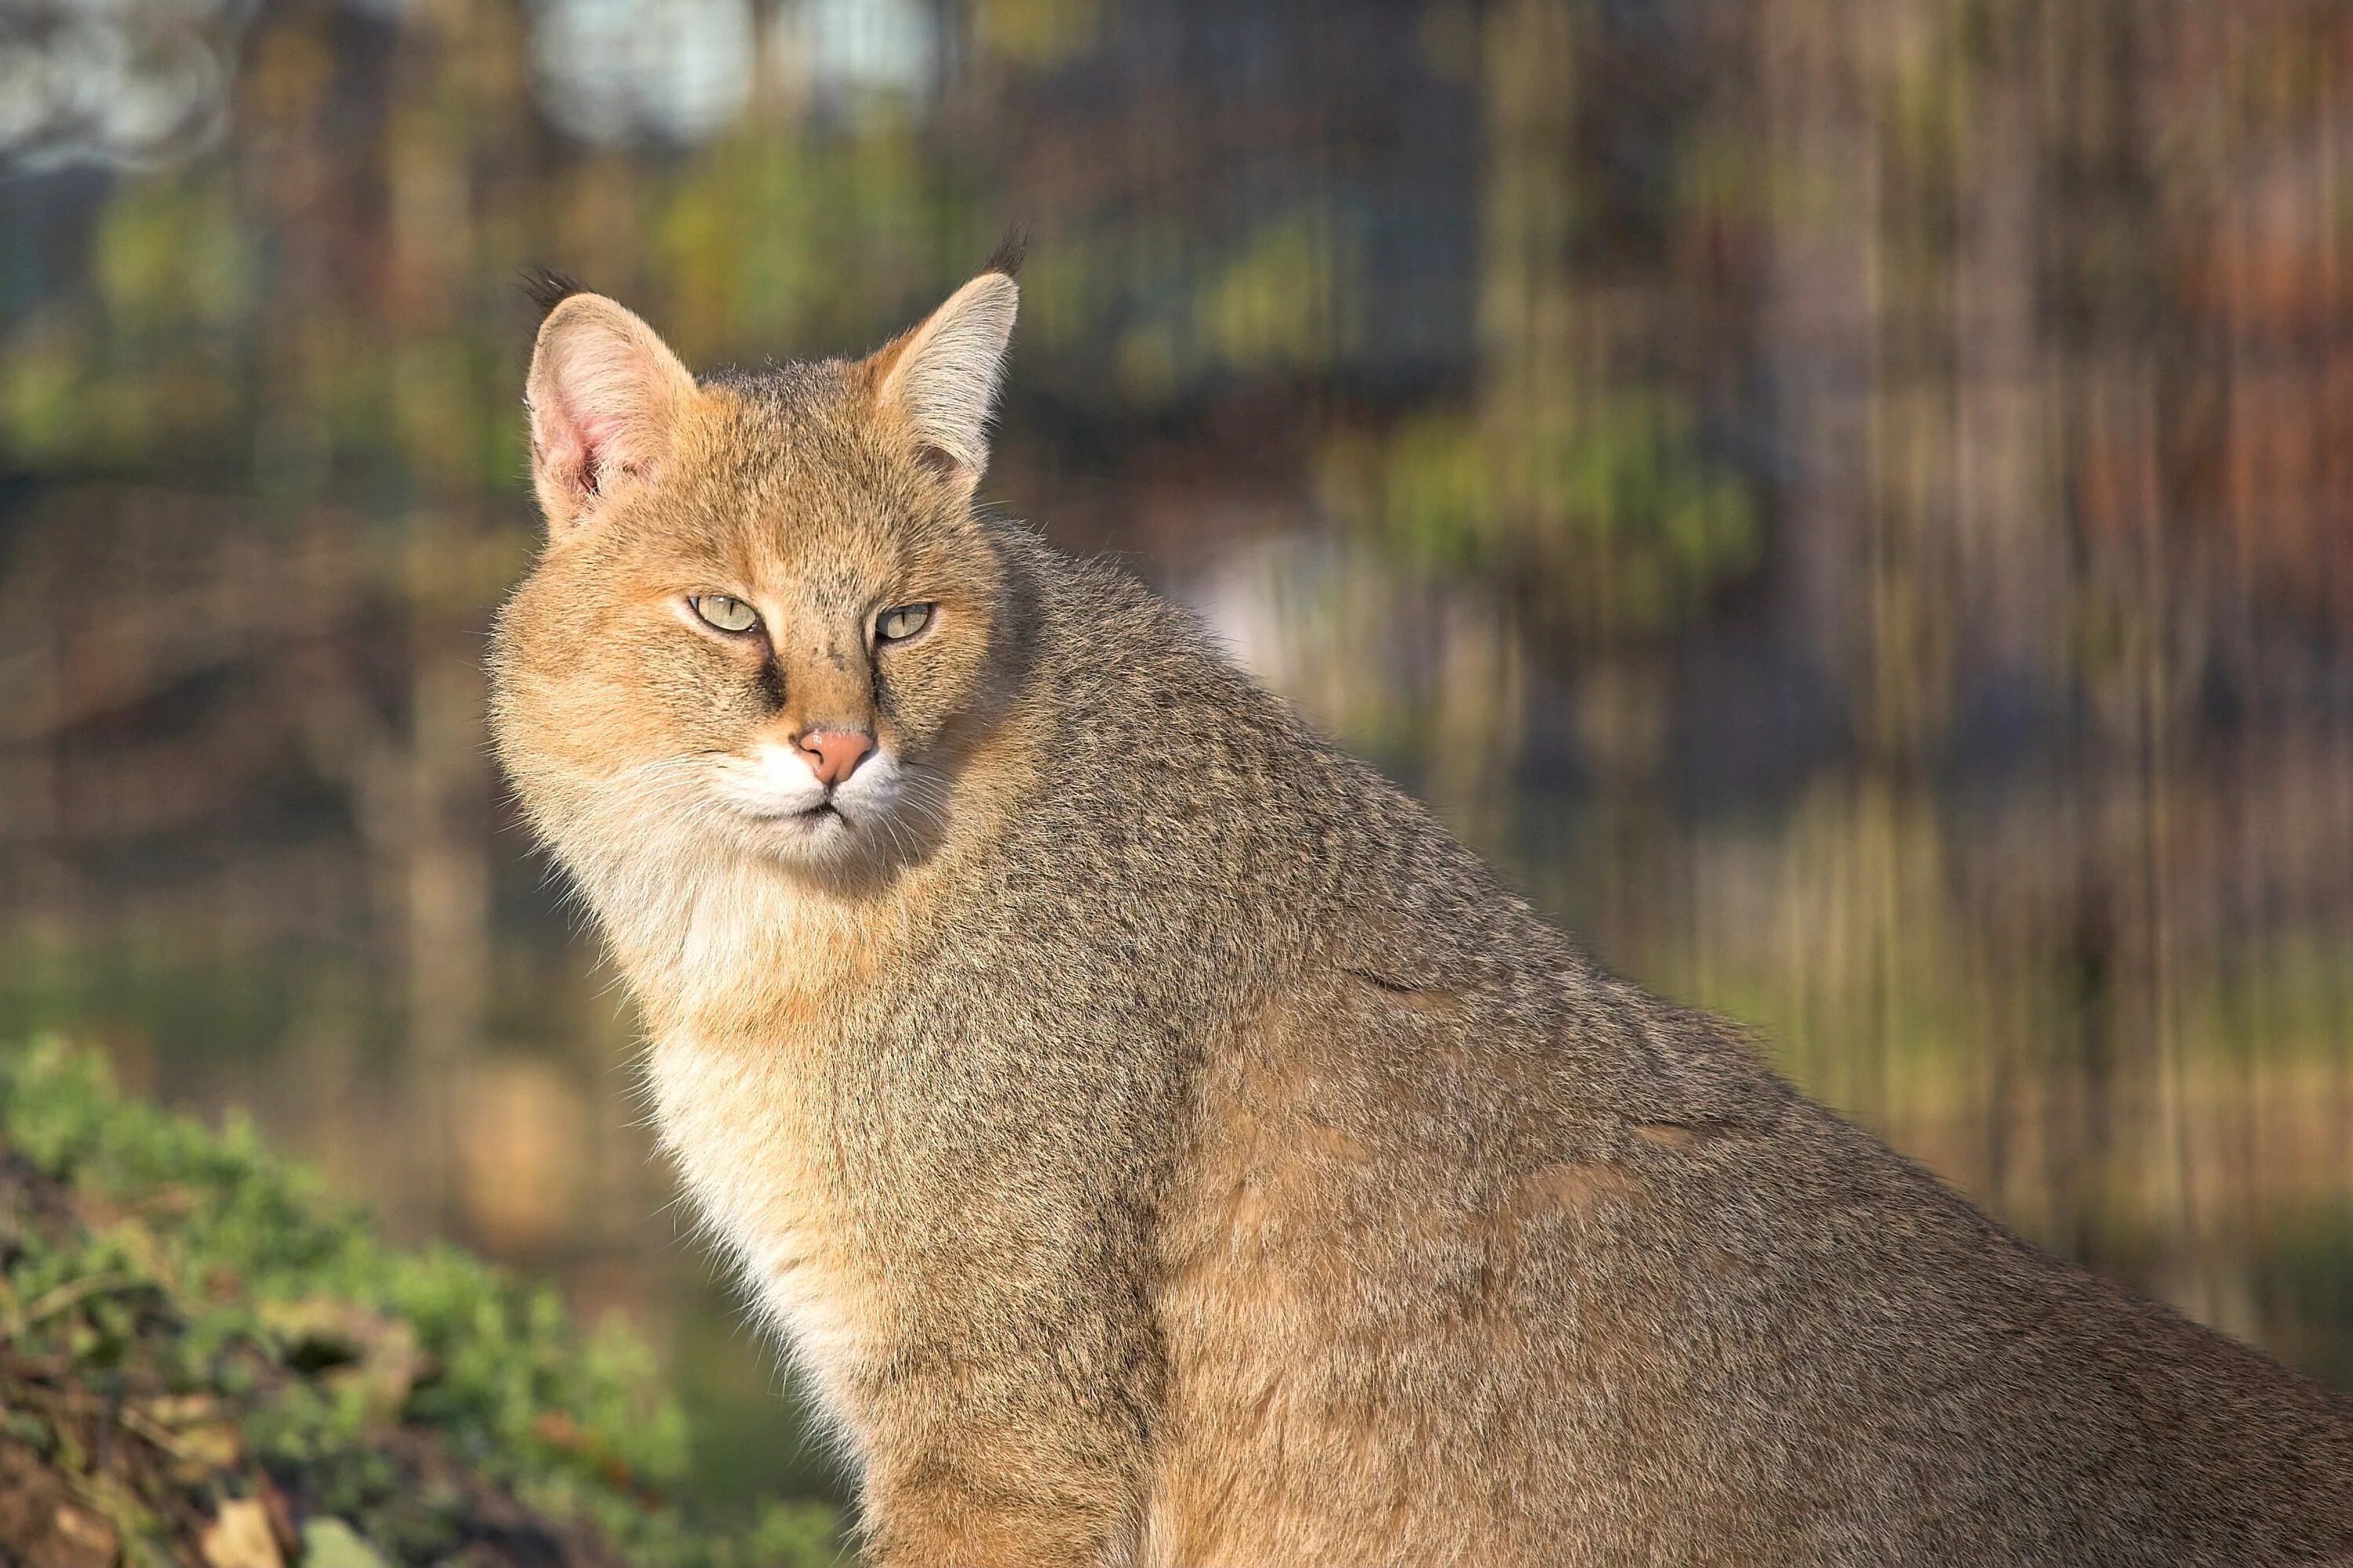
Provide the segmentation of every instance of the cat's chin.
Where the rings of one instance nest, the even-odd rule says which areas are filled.
[[[821,854],[846,843],[855,833],[854,826],[837,806],[829,802],[796,811],[733,810],[728,814],[738,826],[733,836],[766,850],[782,850]]]
[[[735,850],[793,870],[834,874],[870,867],[889,857],[902,838],[873,815],[845,810],[836,804],[827,803],[801,811],[786,813],[727,812],[723,834]]]

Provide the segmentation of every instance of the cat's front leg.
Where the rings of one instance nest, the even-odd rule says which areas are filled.
[[[870,1387],[867,1457],[863,1487],[864,1562],[870,1568],[1110,1568],[1131,1559],[1150,1436],[1151,1360],[1093,1327],[1070,1329],[1059,1344],[1042,1330],[1028,1345],[994,1344],[957,1352],[902,1355],[885,1373],[887,1387]]]
[[[1109,1568],[1128,1563],[1126,1521],[1106,1520],[1092,1499],[1007,1497],[968,1478],[939,1476],[871,1494],[872,1520],[866,1531],[861,1561],[865,1568]]]

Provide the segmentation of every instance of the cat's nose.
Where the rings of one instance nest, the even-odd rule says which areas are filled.
[[[873,745],[873,738],[864,732],[850,730],[813,730],[803,735],[797,743],[818,781],[829,788],[847,779]]]

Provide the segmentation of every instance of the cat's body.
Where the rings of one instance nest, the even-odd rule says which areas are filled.
[[[885,1568],[1860,1563],[2230,1563],[2353,1559],[2353,1410],[2234,1343],[2033,1252],[1908,1163],[1787,1087],[1725,1026],[1653,1000],[1591,967],[1409,800],[1312,735],[1133,581],[969,514],[979,434],[892,382],[942,338],[938,318],[872,362],[688,391],[662,395],[699,400],[651,456],[617,439],[632,481],[556,494],[552,549],[501,622],[500,741],[529,808],[585,889],[648,1016],[659,1120],[697,1200],[787,1340],[860,1469],[872,1560]],[[737,818],[761,735],[851,724],[864,681],[866,730],[899,809],[794,823],[773,843]],[[655,602],[733,590],[765,609],[758,649],[648,619]],[[905,583],[940,643],[923,666],[870,629]],[[851,602],[870,627],[864,653],[794,623]],[[727,710],[706,736],[680,715],[707,700]],[[678,667],[661,636],[713,642]],[[983,587],[951,599],[942,563]],[[731,670],[767,695],[736,702]]]

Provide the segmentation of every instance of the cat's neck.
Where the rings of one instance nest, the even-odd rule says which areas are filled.
[[[849,895],[701,834],[656,832],[617,853],[575,862],[575,870],[615,961],[657,1038],[684,1030],[702,1035],[739,1035],[871,978],[879,959],[904,945],[921,901],[913,883],[926,880],[920,868],[876,890]]]

